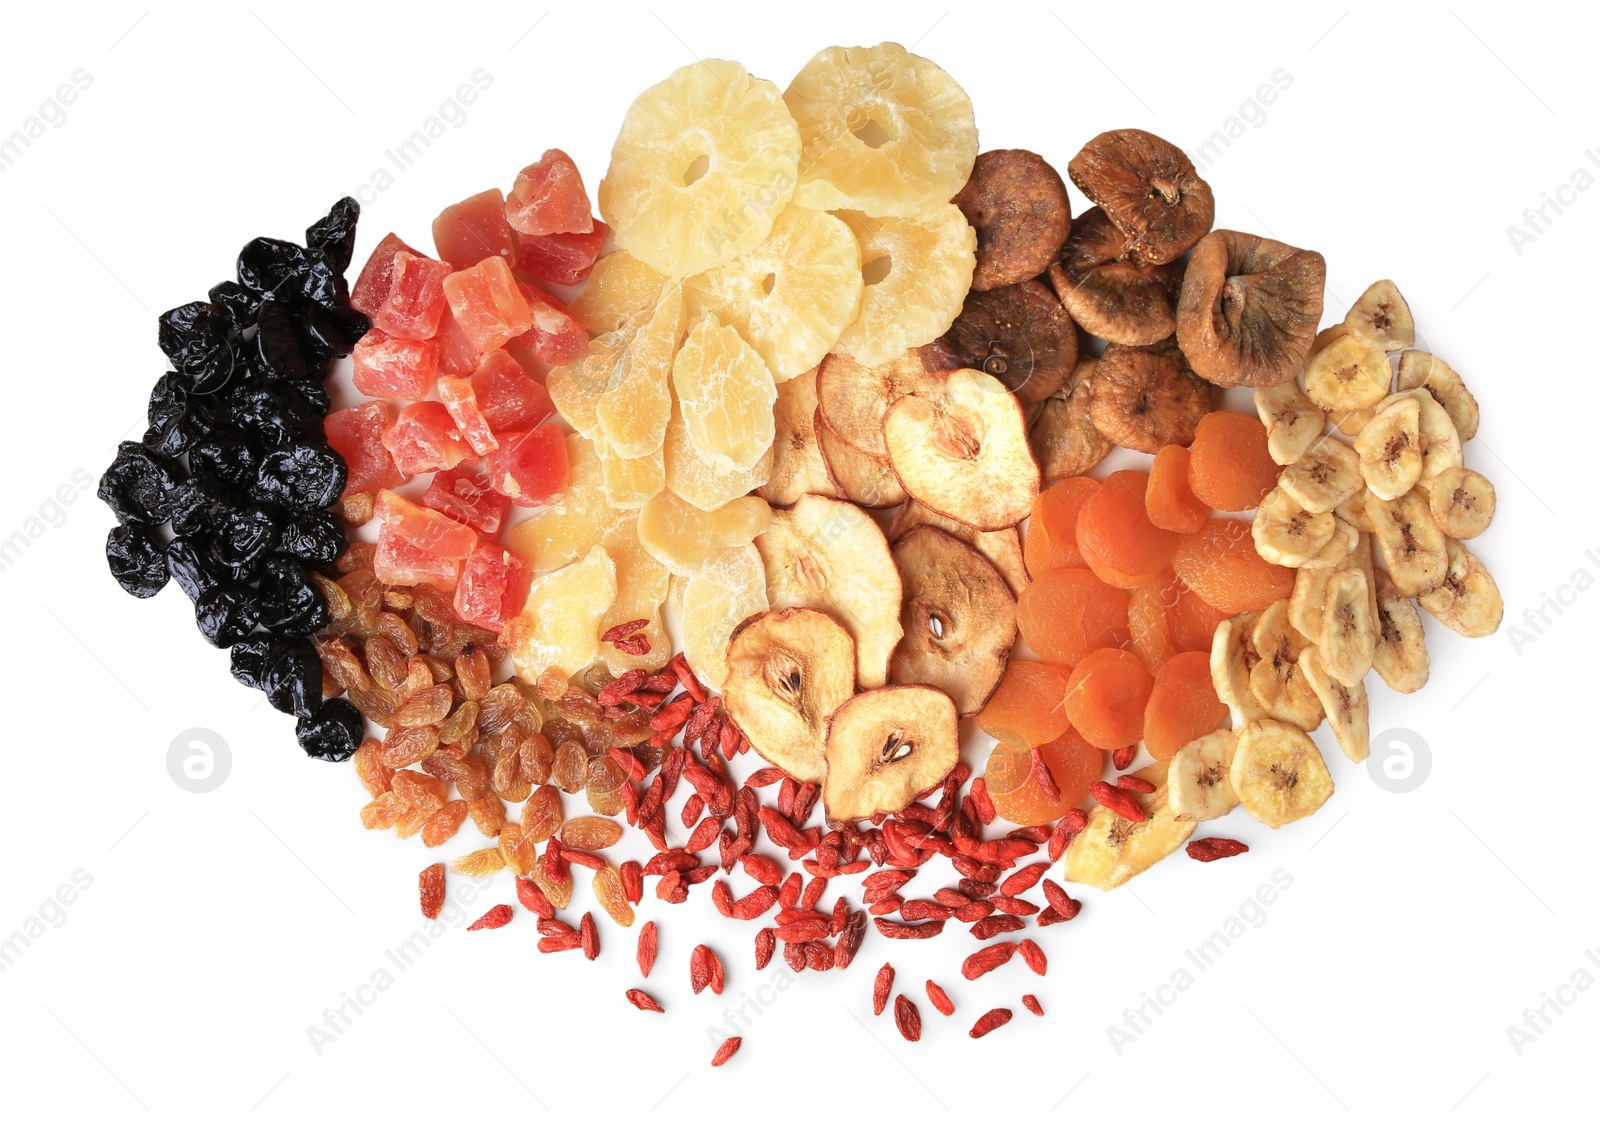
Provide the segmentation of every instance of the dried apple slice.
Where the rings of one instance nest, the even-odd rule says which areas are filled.
[[[1028,515],[1039,488],[1040,473],[1030,451],[1021,406],[997,379],[979,371],[963,369],[951,372],[940,391],[910,393],[889,408],[884,429],[890,463],[908,494],[933,510],[981,530],[996,530],[1015,525]]]
[[[934,526],[919,526],[903,535],[891,549],[905,588],[900,622],[905,633],[896,648],[890,666],[890,680],[900,684],[915,683],[937,687],[948,694],[964,717],[979,712],[998,685],[1016,637],[1016,601],[997,568],[973,546]]]
[[[729,638],[740,623],[751,616],[767,610],[766,579],[761,557],[752,545],[722,550],[683,584],[680,604],[675,609],[683,639],[683,650],[690,667],[701,680],[714,689],[722,690],[727,673],[726,658]]]
[[[849,633],[828,614],[810,609],[786,608],[763,613],[743,622],[734,632],[726,650],[727,675],[721,687],[728,714],[756,752],[800,782],[820,783],[826,774],[824,746],[827,718],[854,692],[855,652]]]
[[[1018,596],[1029,583],[1020,536],[1014,527],[996,531],[981,531],[939,514],[913,500],[907,500],[897,511],[888,532],[888,538],[892,545],[916,527],[931,526],[946,532],[975,548],[997,568],[1012,593]]]
[[[822,455],[815,424],[818,401],[817,392],[818,369],[814,369],[778,385],[778,395],[774,410],[775,432],[771,475],[757,493],[769,503],[781,506],[792,505],[802,494],[813,493],[833,497],[844,497],[831,479]]]
[[[834,494],[867,508],[880,509],[906,502],[906,494],[888,461],[888,456],[865,452],[837,435],[827,426],[819,409],[814,417],[813,431],[817,438],[818,448]]]
[[[765,500],[752,496],[738,498],[713,511],[704,511],[669,491],[663,491],[645,502],[638,515],[638,535],[644,549],[673,575],[690,576],[722,549],[749,544],[770,523],[771,511]]]
[[[829,821],[850,822],[903,810],[923,791],[941,782],[959,762],[959,721],[955,703],[941,691],[925,685],[887,686],[861,693],[840,705],[828,719],[826,741],[826,777],[823,784],[823,801]]]
[[[884,420],[891,406],[906,394],[922,391],[933,392],[943,387],[948,369],[958,365],[953,354],[940,344],[906,350],[878,365],[865,365],[846,355],[830,355],[817,369],[817,404],[823,424],[832,434],[857,449],[877,457],[888,457],[884,436]]]
[[[855,641],[859,680],[866,689],[883,685],[887,680],[889,659],[902,635],[900,620],[902,583],[884,535],[872,517],[852,504],[807,494],[790,509],[773,511],[771,524],[754,540],[765,567],[768,594],[772,607],[807,607],[829,612],[845,626]]]

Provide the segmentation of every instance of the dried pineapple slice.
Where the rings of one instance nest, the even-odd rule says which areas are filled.
[[[777,382],[784,382],[817,366],[857,316],[863,292],[862,254],[850,227],[832,215],[791,205],[779,214],[766,241],[733,260],[687,280],[685,288],[690,317],[714,311],[722,323],[733,326],[763,359]]]
[[[822,210],[857,209],[871,215],[914,214],[948,202],[968,180],[977,154],[977,134],[971,102],[959,85],[938,66],[889,41],[873,47],[830,47],[818,53],[800,71],[783,95],[798,125],[802,143],[796,203]]]
[[[944,335],[961,312],[975,268],[976,233],[958,207],[946,203],[909,217],[871,217],[861,211],[843,210],[837,216],[849,225],[860,245],[866,283],[856,319],[842,333],[833,350],[851,356],[865,366],[878,366]]]
[[[598,404],[601,397],[621,384],[628,374],[630,352],[636,335],[649,321],[642,312],[616,330],[594,338],[583,354],[571,363],[552,369],[546,377],[546,387],[560,416],[582,435],[592,438],[600,435]]]
[[[671,648],[671,640],[663,626],[661,608],[667,596],[670,574],[644,547],[637,532],[637,520],[631,516],[617,520],[603,540],[603,547],[616,566],[617,593],[611,606],[602,616],[597,627],[600,634],[617,625],[640,619],[648,621],[637,634],[649,642],[650,650],[642,655],[630,655],[610,644],[601,644],[600,658],[612,674],[619,675],[636,668],[652,669],[661,666]]]
[[[527,519],[512,526],[508,533],[508,547],[529,561],[535,575],[550,573],[583,558],[595,545],[600,544],[619,516],[611,510],[604,493],[602,463],[593,443],[579,433],[566,436],[569,480],[560,504],[540,510]]]
[[[656,306],[669,279],[625,251],[617,250],[598,259],[582,290],[568,305],[569,313],[593,336],[616,330],[638,313]]]
[[[728,261],[759,244],[795,190],[795,155],[800,149],[800,134],[775,84],[750,76],[738,62],[709,59],[685,66],[638,96],[629,108],[614,146],[608,171],[598,188],[599,207],[620,248],[667,276],[687,277]]]
[[[521,613],[507,624],[505,633],[517,673],[527,682],[534,683],[545,671],[554,668],[569,677],[593,662],[599,653],[598,624],[617,596],[617,568],[602,546],[596,545],[580,560],[535,580]]]
[[[723,550],[687,580],[683,588],[681,610],[678,614],[685,658],[696,675],[711,688],[720,691],[727,676],[726,656],[730,637],[737,626],[749,617],[766,611],[768,607],[765,569],[756,547],[748,544]]]
[[[777,395],[775,382],[763,359],[733,327],[722,325],[714,313],[706,313],[694,325],[672,364],[672,383],[687,432],[698,453],[715,468],[733,473],[750,469],[770,451],[776,433],[772,407]]]
[[[613,509],[634,511],[665,488],[665,459],[663,449],[659,448],[643,457],[629,458],[618,456],[603,438],[597,435],[595,442],[595,449],[601,463],[603,491],[607,502]]]
[[[713,511],[704,511],[669,491],[664,491],[645,502],[638,515],[638,537],[644,548],[672,575],[690,576],[722,549],[749,543],[770,524],[772,513],[767,501],[755,496],[738,498]]]
[[[686,329],[685,299],[681,285],[673,284],[666,289],[650,316],[621,355],[616,368],[619,379],[612,388],[599,395],[595,403],[596,422],[610,452],[621,458],[645,458],[660,450],[671,411],[670,371]]]
[[[773,453],[771,449],[748,470],[728,472],[713,465],[697,450],[691,440],[679,406],[675,401],[673,414],[669,422],[663,451],[666,485],[672,492],[703,510],[713,510],[764,485],[772,473]]]

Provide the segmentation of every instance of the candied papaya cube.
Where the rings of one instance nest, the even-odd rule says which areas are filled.
[[[444,291],[452,314],[463,333],[480,354],[495,349],[534,327],[528,303],[506,261],[498,257],[487,257],[470,267],[452,274],[444,280]]]
[[[438,354],[438,368],[441,374],[458,377],[470,374],[476,367],[480,359],[476,346],[462,330],[446,302],[438,330],[433,338]]]
[[[531,566],[524,558],[498,545],[483,544],[463,562],[454,598],[455,612],[463,621],[497,632],[514,616],[521,612],[532,582]]]
[[[500,447],[485,459],[491,487],[519,506],[534,507],[549,505],[559,501],[566,489],[569,472],[566,445],[562,431],[552,423],[524,432],[507,432],[500,435]]]
[[[517,361],[503,350],[495,350],[484,356],[471,376],[472,389],[477,402],[492,431],[498,434],[510,430],[525,431],[531,429],[554,413],[553,401],[544,385],[531,378]]]
[[[515,260],[517,251],[513,233],[506,220],[504,195],[497,189],[490,189],[444,208],[432,224],[433,239],[439,257],[456,269],[465,269],[490,256],[499,256],[509,263]]]
[[[459,432],[475,454],[482,456],[498,448],[498,442],[477,402],[471,381],[461,378],[441,377],[437,384],[439,398]]]
[[[536,162],[519,171],[504,209],[504,216],[509,225],[519,233],[531,235],[550,235],[562,233],[587,233],[593,230],[592,210],[579,171],[570,157],[560,149],[549,149]]]
[[[487,476],[472,468],[459,467],[436,473],[421,501],[423,505],[469,525],[486,537],[496,537],[502,527],[510,507],[510,499],[489,487]]]
[[[454,591],[459,579],[463,559],[441,556],[406,539],[388,524],[380,526],[373,562],[374,573],[378,580],[391,585],[428,585],[446,592]]]
[[[531,312],[531,328],[520,342],[524,343],[540,363],[552,367],[568,363],[580,356],[588,347],[589,335],[570,313],[565,305],[555,297],[532,286],[519,282],[519,288]]]
[[[461,561],[478,545],[477,535],[470,527],[444,514],[412,502],[390,490],[378,492],[374,513],[382,529],[390,529],[399,540],[424,548],[435,554]]]
[[[434,341],[397,338],[375,328],[366,333],[353,349],[353,379],[356,389],[370,397],[418,400],[426,397],[438,374],[439,351]]]
[[[451,468],[470,457],[471,449],[456,428],[449,413],[441,402],[423,401],[405,406],[383,435],[383,442],[401,471],[409,475]]]
[[[382,441],[384,433],[394,420],[394,409],[383,401],[368,401],[361,405],[331,412],[325,417],[324,428],[328,443],[346,462],[348,474],[344,495],[392,488],[405,480]]]
[[[400,244],[394,251],[386,266],[375,268],[370,292],[363,294],[364,302],[377,304],[367,313],[373,326],[391,335],[418,340],[431,338],[437,329],[445,304],[442,282],[452,271],[448,264],[428,257]],[[385,277],[389,285],[379,300],[377,289]]]
[[[391,232],[385,235],[375,248],[364,265],[350,293],[350,302],[353,307],[371,317],[385,304],[391,291],[394,260],[397,253],[403,251],[416,255],[420,253]]]
[[[603,222],[595,219],[592,232],[584,233],[564,233],[548,235],[515,235],[517,269],[541,281],[561,285],[576,285],[587,279],[610,233],[610,228]]]

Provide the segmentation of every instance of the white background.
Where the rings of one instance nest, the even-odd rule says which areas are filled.
[[[93,84],[1,177],[9,473],[0,508],[0,536],[43,530],[3,573],[10,714],[0,939],[46,909],[55,923],[0,975],[0,1083],[12,1118],[261,1117],[694,1114],[1152,1113],[1177,1118],[1500,1117],[1589,1101],[1600,993],[1559,988],[1581,970],[1600,980],[1600,908],[1594,895],[1594,630],[1599,593],[1582,591],[1528,643],[1508,631],[1583,570],[1600,577],[1594,484],[1596,244],[1600,191],[1590,190],[1517,253],[1506,230],[1600,150],[1592,77],[1593,22],[1526,6],[1118,5],[699,4],[634,10],[568,5],[337,5],[29,5],[8,11],[0,89],[0,135],[16,127],[80,67]],[[1482,405],[1482,429],[1466,455],[1500,487],[1496,525],[1475,545],[1504,590],[1508,629],[1473,643],[1433,628],[1433,682],[1411,698],[1373,688],[1373,730],[1412,730],[1430,757],[1416,790],[1396,795],[1330,751],[1338,792],[1319,816],[1273,833],[1238,815],[1225,826],[1254,850],[1207,867],[1179,858],[1041,935],[1052,969],[1039,981],[1016,963],[972,985],[957,970],[974,943],[962,933],[904,948],[873,935],[845,975],[755,975],[749,926],[720,919],[705,901],[652,910],[665,929],[652,991],[670,1010],[665,1018],[627,1007],[633,940],[602,921],[602,958],[538,957],[528,914],[497,933],[451,931],[402,974],[383,955],[418,928],[415,873],[436,855],[359,827],[363,794],[350,769],[303,760],[289,722],[228,678],[225,653],[206,649],[176,588],[140,604],[115,588],[101,555],[111,517],[92,490],[118,439],[139,431],[149,386],[162,371],[153,317],[220,281],[249,236],[299,234],[482,67],[494,83],[435,146],[364,211],[357,262],[389,228],[421,246],[439,206],[510,178],[548,146],[565,147],[594,186],[625,108],[638,90],[698,56],[732,57],[781,84],[825,44],[900,41],[944,65],[973,97],[983,147],[1029,146],[1062,167],[1085,140],[1108,127],[1143,126],[1193,149],[1281,68],[1293,83],[1209,168],[1221,226],[1260,231],[1327,254],[1330,322],[1375,277],[1398,280],[1427,343],[1463,372]],[[191,726],[218,732],[232,767],[216,791],[192,795],[168,777],[169,744]],[[910,1046],[869,1009],[872,972],[888,956],[923,1010],[924,1040]],[[1208,971],[1184,958],[1279,871],[1293,883]],[[384,966],[397,978],[334,1043],[314,1051],[306,1029]],[[1114,1049],[1107,1029],[1185,966],[1195,978],[1134,1042]],[[715,1030],[746,993],[761,1009],[734,1063],[710,1070]],[[724,953],[729,993],[691,997],[685,960],[699,937]],[[976,1014],[1031,989],[1046,1007],[977,1043],[964,1034]],[[1558,992],[1569,1004],[1519,1056],[1506,1029]],[[950,987],[958,1017],[941,1019],[920,994],[930,974]],[[59,914],[43,904],[80,869],[93,883]],[[469,918],[512,895],[504,877],[464,908]],[[470,825],[444,856],[475,844]]]

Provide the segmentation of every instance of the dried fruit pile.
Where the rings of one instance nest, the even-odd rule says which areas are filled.
[[[499,189],[448,206],[433,223],[434,257],[388,233],[344,295],[356,211],[346,200],[297,247],[245,248],[238,284],[163,317],[162,343],[177,367],[152,400],[152,433],[122,450],[102,489],[123,520],[107,548],[119,581],[150,596],[173,574],[202,601],[202,630],[234,647],[235,674],[299,711],[308,752],[356,762],[365,826],[443,846],[469,820],[489,843],[448,863],[460,875],[509,871],[545,953],[601,951],[593,913],[569,923],[576,867],[613,923],[630,927],[647,889],[670,905],[702,883],[723,915],[753,923],[757,971],[779,952],[792,971],[848,967],[872,928],[885,939],[928,939],[955,921],[984,944],[960,966],[969,981],[1017,960],[1043,976],[1046,953],[1022,932],[1073,919],[1082,907],[1056,879],[1112,889],[1178,849],[1205,863],[1247,850],[1232,838],[1190,839],[1195,824],[1240,806],[1274,828],[1317,810],[1333,783],[1310,732],[1324,721],[1353,760],[1367,755],[1365,672],[1412,691],[1428,677],[1419,603],[1462,635],[1487,635],[1501,615],[1493,580],[1460,542],[1488,526],[1495,492],[1461,461],[1477,408],[1456,372],[1412,345],[1409,310],[1390,282],[1374,284],[1339,325],[1322,331],[1322,255],[1213,225],[1213,195],[1180,149],[1140,129],[1100,133],[1066,167],[1093,207],[1074,219],[1065,180],[1032,151],[979,151],[970,101],[943,70],[893,44],[821,51],[784,91],[725,60],[687,66],[638,96],[626,115],[593,211],[574,162],[552,149]],[[332,412],[305,372],[351,350],[356,403]],[[693,991],[723,991],[723,960],[702,943],[688,962]],[[995,740],[981,776],[961,760],[965,717]],[[440,861],[418,879],[423,915],[439,915],[449,872]],[[908,1041],[924,1031],[916,1000],[897,994],[893,1018]],[[645,979],[656,964],[656,921],[641,926],[636,955]],[[1150,457],[1148,466],[1089,476],[1117,449]],[[1258,418],[1221,407],[1231,387],[1253,389]],[[874,1012],[887,1009],[895,971],[886,963],[874,984]],[[471,929],[506,927],[518,911],[504,902]],[[974,1039],[1012,1020],[1002,1007],[975,1020]],[[956,999],[927,979],[927,1001],[951,1017]],[[232,388],[218,371],[238,354],[251,375]],[[346,544],[327,507],[371,540]],[[644,1012],[664,1005],[637,987],[623,997]],[[937,854],[951,875],[920,873]]]

